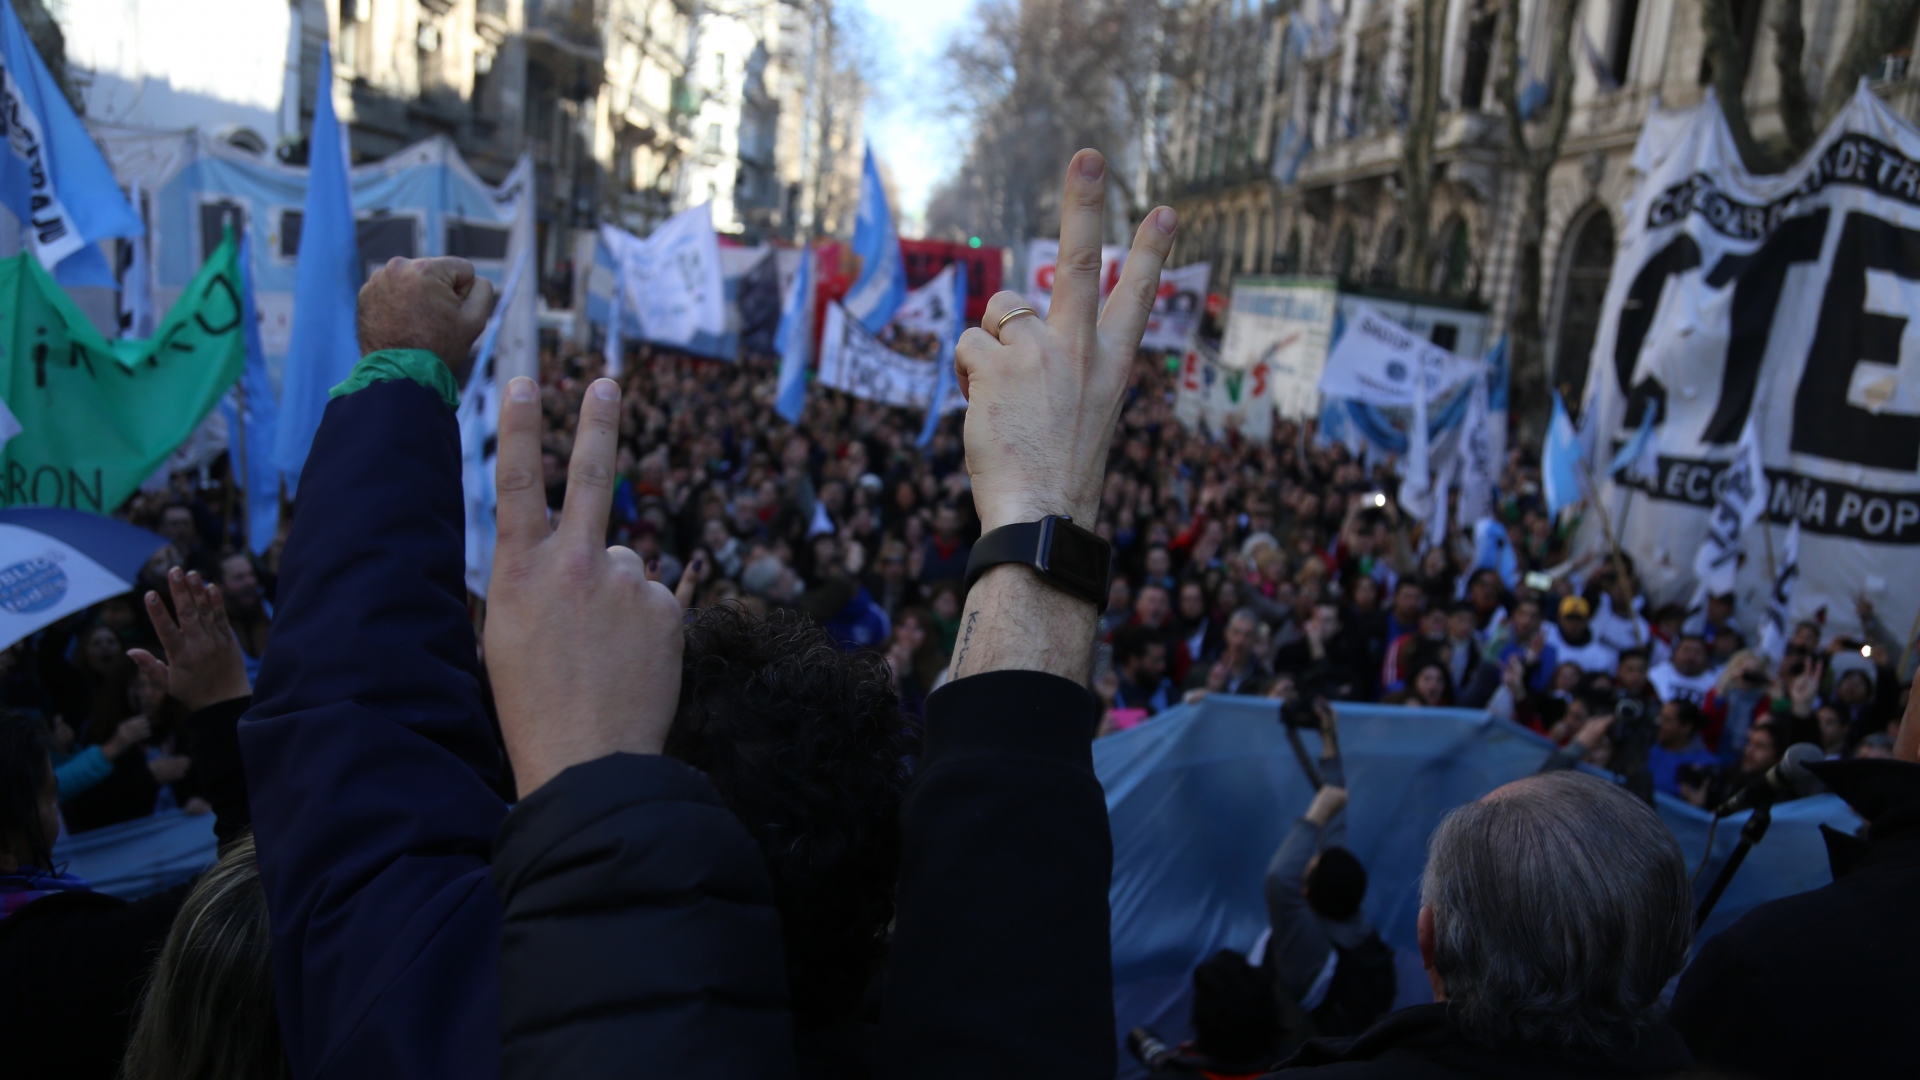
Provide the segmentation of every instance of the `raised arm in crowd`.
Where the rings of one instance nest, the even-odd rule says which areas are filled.
[[[619,391],[605,380],[587,392],[557,522],[548,513],[532,382],[509,383],[501,414],[499,548],[490,586],[484,655],[519,801],[510,813],[495,789],[502,768],[479,695],[479,654],[464,601],[461,487],[453,378],[492,301],[462,259],[389,263],[361,295],[363,360],[329,405],[304,472],[256,702],[240,729],[273,928],[274,978],[294,1076],[959,1076],[1110,1077],[1115,1069],[1106,893],[1112,852],[1088,744],[1098,715],[1088,691],[1097,609],[1017,564],[989,568],[966,595],[949,682],[928,699],[924,741],[913,755],[884,671],[862,671],[780,615],[735,633],[699,614],[687,629],[680,604],[628,547],[604,547],[614,486]],[[1150,213],[1104,315],[1097,287],[1105,162],[1086,150],[1068,167],[1056,301],[1044,321],[1003,292],[960,345],[956,370],[972,406],[964,433],[976,508],[986,530],[1061,514],[1092,525],[1122,394],[1175,226],[1171,209]],[[866,779],[868,819],[847,819],[844,781]],[[857,1006],[870,984],[882,987],[876,1025],[861,1029]],[[858,766],[832,757],[851,730],[866,739]],[[878,895],[824,932],[822,909]],[[881,978],[879,941],[894,927]]]

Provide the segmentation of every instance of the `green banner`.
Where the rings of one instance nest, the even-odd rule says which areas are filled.
[[[106,340],[29,253],[0,262],[0,340],[10,370],[5,401],[23,428],[4,448],[4,473],[0,477],[0,505],[53,505],[110,514],[185,440],[241,374],[245,362],[240,269],[231,234],[191,281],[150,340]]]

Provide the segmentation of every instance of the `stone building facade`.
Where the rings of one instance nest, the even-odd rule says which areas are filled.
[[[1166,124],[1175,168],[1165,191],[1186,222],[1174,262],[1211,261],[1217,291],[1248,272],[1330,274],[1360,285],[1395,285],[1406,240],[1400,174],[1410,67],[1410,0],[1307,0],[1295,7],[1215,0],[1193,42],[1196,76],[1185,85]],[[1573,36],[1573,111],[1551,175],[1542,300],[1551,383],[1579,392],[1628,198],[1637,179],[1629,163],[1641,129],[1653,108],[1692,106],[1707,94],[1699,0],[1584,0]],[[1436,177],[1430,204],[1432,274],[1416,288],[1486,306],[1501,327],[1513,307],[1518,225],[1525,182],[1508,155],[1508,125],[1495,89],[1501,73],[1498,0],[1443,0],[1440,113],[1435,138]],[[1744,96],[1757,139],[1780,133],[1772,0],[1734,0],[1734,15],[1753,58]],[[1857,0],[1840,0],[1806,8],[1806,70],[1817,101],[1822,71],[1839,57],[1859,6]],[[1548,75],[1525,58],[1548,55],[1549,0],[1531,0],[1521,6],[1522,105],[1543,94]],[[1909,119],[1920,115],[1920,81],[1906,75],[1911,39],[1883,63],[1873,86]]]

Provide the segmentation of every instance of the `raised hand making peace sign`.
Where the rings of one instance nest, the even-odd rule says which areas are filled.
[[[484,647],[503,732],[522,799],[567,768],[616,752],[659,753],[677,707],[683,650],[682,611],[672,592],[649,578],[639,556],[629,548],[605,546],[614,481],[621,394],[613,380],[593,382],[583,400],[564,503],[557,526],[549,524],[542,474],[539,393],[533,380],[521,376],[509,382],[501,409],[497,471],[498,539],[490,589]]]
[[[957,382],[970,403],[963,430],[966,460],[983,531],[1062,513],[1088,529],[1095,525],[1109,448],[1141,337],[1157,293],[1162,266],[1172,247],[1176,218],[1171,207],[1154,209],[1139,227],[1119,283],[1101,312],[1100,278],[1106,164],[1098,152],[1084,149],[1071,160],[1065,181],[1059,254],[1050,314],[1043,320],[1014,292],[1000,292],[990,300],[980,327],[966,331],[956,349]],[[987,570],[969,594],[952,670],[953,678],[999,669],[1036,670],[1086,680],[1097,613],[1088,603],[1052,588],[1023,566],[1006,564]]]

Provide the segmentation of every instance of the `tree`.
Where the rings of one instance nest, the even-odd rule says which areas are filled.
[[[1744,164],[1755,173],[1780,172],[1810,148],[1822,128],[1846,105],[1861,77],[1869,75],[1885,57],[1911,39],[1920,0],[1858,0],[1852,31],[1832,70],[1827,73],[1817,108],[1805,75],[1805,38],[1802,0],[1780,0],[1771,26],[1775,39],[1774,64],[1781,83],[1779,104],[1785,139],[1770,145],[1761,143],[1753,134],[1744,99],[1744,88],[1751,61],[1733,15],[1732,0],[1699,0],[1714,90]]]
[[[1539,140],[1529,140],[1529,121],[1523,117],[1519,100],[1521,0],[1504,0],[1500,31],[1502,63],[1498,91],[1507,119],[1511,155],[1526,184],[1518,236],[1515,295],[1509,334],[1511,385],[1510,407],[1520,424],[1522,442],[1539,443],[1550,412],[1542,313],[1543,249],[1551,173],[1559,155],[1571,112],[1573,73],[1571,42],[1580,0],[1541,0],[1551,4],[1550,87],[1545,117],[1532,123]]]
[[[1402,288],[1426,289],[1431,273],[1431,208],[1434,170],[1433,151],[1440,100],[1441,55],[1444,33],[1442,25],[1446,7],[1444,0],[1414,0],[1410,6],[1412,66],[1407,125],[1404,131],[1401,179],[1408,241],[1399,275]]]

